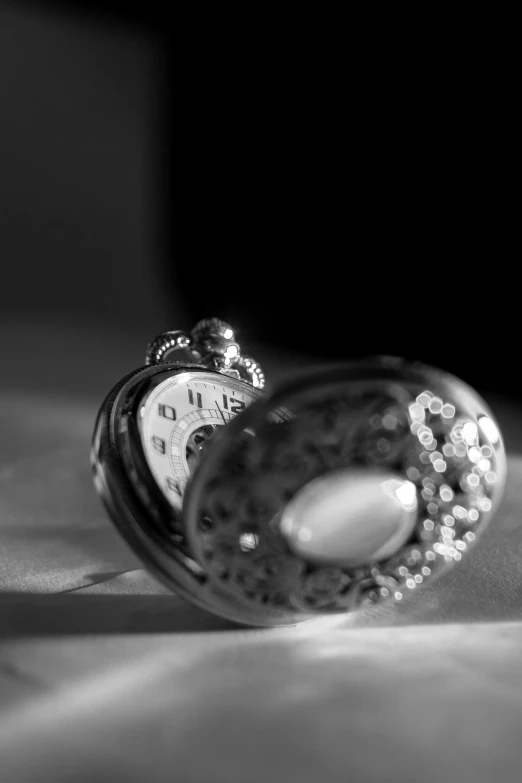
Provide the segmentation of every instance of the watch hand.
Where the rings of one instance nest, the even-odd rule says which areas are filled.
[[[224,417],[224,415],[219,405],[216,400],[216,405],[219,411],[221,416],[223,419],[224,424],[226,424],[227,423]]]

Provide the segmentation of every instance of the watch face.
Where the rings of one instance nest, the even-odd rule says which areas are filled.
[[[185,371],[169,377],[154,388],[143,400],[139,410],[138,424],[144,452],[149,467],[164,495],[175,508],[181,508],[183,491],[190,475],[194,470],[211,437],[219,427],[229,423],[234,417],[263,394],[243,382],[221,374]]]

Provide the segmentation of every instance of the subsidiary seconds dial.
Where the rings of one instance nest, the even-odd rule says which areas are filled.
[[[144,452],[150,469],[165,496],[174,507],[180,508],[185,486],[190,475],[195,469],[203,448],[217,428],[224,425],[263,394],[242,381],[237,381],[225,375],[209,372],[183,372],[164,380],[149,393],[140,407],[139,426]]]

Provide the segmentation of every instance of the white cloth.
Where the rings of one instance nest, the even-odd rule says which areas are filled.
[[[522,757],[522,523],[520,514],[522,485],[522,428],[517,407],[492,403],[506,432],[511,453],[506,498],[499,514],[469,558],[435,584],[400,604],[352,617],[313,622],[294,629],[244,630],[186,604],[149,577],[108,520],[92,486],[87,454],[98,398],[30,392],[5,391],[0,398],[0,778],[10,783],[110,780],[227,783],[365,781],[469,781],[484,783],[519,780]]]

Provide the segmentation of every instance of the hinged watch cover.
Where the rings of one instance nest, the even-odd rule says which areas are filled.
[[[211,318],[190,333],[170,332],[150,343],[147,366],[125,377],[110,393],[99,414],[93,444],[94,480],[114,522],[144,563],[173,590],[204,609],[249,626],[291,624],[329,613],[352,611],[390,599],[399,601],[463,558],[497,508],[505,480],[505,454],[499,429],[485,402],[462,381],[434,368],[400,359],[380,357],[307,371],[265,396],[260,390],[265,378],[256,361],[243,358],[230,326]],[[166,354],[189,347],[202,364],[169,362]]]

